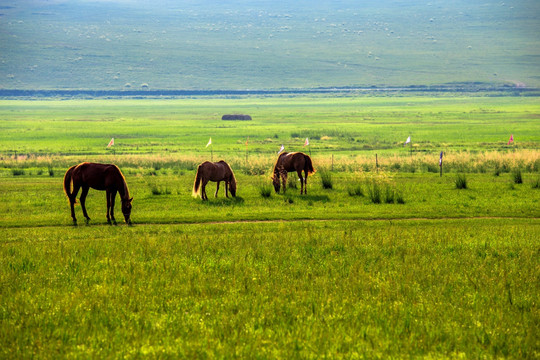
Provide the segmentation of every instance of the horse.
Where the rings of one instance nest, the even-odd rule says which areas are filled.
[[[200,193],[202,200],[208,200],[205,189],[208,182],[211,181],[217,182],[217,186],[215,194],[217,198],[220,182],[225,180],[225,194],[228,199],[228,189],[234,198],[236,195],[236,180],[233,172],[229,165],[224,161],[222,160],[218,162],[204,162],[198,166],[192,194],[195,197]]]
[[[106,190],[107,208],[107,222],[117,224],[114,215],[114,209],[116,193],[120,194],[122,205],[122,211],[126,223],[131,226],[131,221],[130,217],[133,197],[130,198],[129,191],[124,177],[118,166],[111,164],[105,164],[84,162],[80,164],[70,167],[66,172],[64,178],[64,190],[69,200],[71,211],[71,216],[75,226],[77,223],[74,207],[79,189],[82,188],[82,192],[80,198],[81,205],[87,225],[90,220],[86,210],[85,203],[86,197],[90,188],[98,190]],[[73,183],[73,191],[70,190]]]
[[[301,152],[292,152],[294,153],[283,152],[279,156],[274,166],[272,179],[274,187],[276,193],[279,193],[280,189],[280,176],[283,184],[283,192],[287,191],[286,190],[287,176],[288,172],[296,171],[301,182],[301,194],[307,194],[307,182],[308,174],[316,172],[315,171],[312,164],[311,158],[307,155]],[[305,177],[302,176],[302,171],[304,171]]]

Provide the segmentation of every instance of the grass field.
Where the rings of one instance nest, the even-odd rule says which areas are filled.
[[[0,315],[0,358],[320,358],[491,358],[532,359],[540,357],[540,314],[538,303],[540,268],[540,196],[538,98],[439,97],[398,98],[266,98],[94,101],[0,101]],[[132,225],[106,226],[104,193],[91,190],[86,201],[91,223],[85,226],[79,205],[75,207],[80,226],[73,227],[61,182],[66,168],[83,160],[116,162],[123,171],[133,199]],[[271,165],[282,142],[290,150],[300,150],[308,136],[317,173],[308,179],[308,195],[300,196],[298,183],[291,173],[287,194],[274,194],[269,179]],[[190,196],[197,163],[212,156],[232,162],[238,182],[238,198],[213,197],[215,184],[208,185],[209,202]],[[224,122],[220,115],[232,112],[251,113],[252,122]],[[445,150],[443,177],[438,174],[439,151]],[[413,138],[412,152],[402,145],[408,134]],[[249,135],[249,158],[245,163],[245,141]],[[112,136],[116,140],[113,150],[104,148]],[[457,189],[458,177],[467,181],[465,189]],[[514,133],[515,145],[506,145],[510,133]],[[204,148],[211,135],[214,149]],[[378,172],[373,159],[376,153],[380,162]]]

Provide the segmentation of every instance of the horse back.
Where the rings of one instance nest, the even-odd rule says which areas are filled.
[[[305,154],[298,152],[294,152],[292,153],[288,153],[284,154],[279,157],[278,161],[283,169],[288,172],[296,171],[300,169],[303,170],[305,163]]]
[[[198,171],[201,171],[201,175],[206,179],[214,182],[227,180],[232,176],[232,171],[229,165],[224,161],[222,160],[218,162],[211,162],[207,161],[201,164]]]
[[[78,165],[73,171],[73,177],[74,181],[78,181],[81,185],[85,185],[97,190],[105,190],[108,188],[120,186],[123,182],[123,176],[117,166],[112,164],[90,163],[86,162]]]

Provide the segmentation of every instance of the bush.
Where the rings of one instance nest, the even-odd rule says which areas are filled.
[[[523,183],[522,172],[521,174],[521,169],[515,169],[512,174],[514,183],[517,184],[521,184]]]
[[[455,185],[457,189],[467,189],[468,187],[466,176],[463,174],[458,174],[455,180]]]
[[[332,175],[331,172],[324,170],[319,174],[321,174],[321,178],[322,186],[324,189],[332,189],[333,187]]]
[[[48,173],[50,177],[54,177],[54,170],[50,165],[48,168]]]
[[[25,171],[21,169],[12,169],[11,171],[13,176],[17,176],[24,175],[25,173]]]

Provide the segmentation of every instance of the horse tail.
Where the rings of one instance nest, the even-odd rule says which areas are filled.
[[[74,202],[74,200],[75,200],[71,191],[72,173],[76,165],[68,169],[65,174],[64,179],[64,190],[70,202]]]
[[[315,170],[314,170],[311,158],[307,155],[305,155],[305,171],[307,171],[307,173],[315,173]]]
[[[193,197],[197,197],[202,180],[202,175],[201,173],[202,167],[203,166],[199,165],[197,171],[192,194]]]

